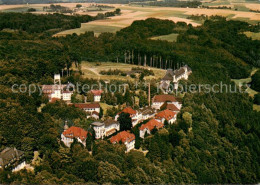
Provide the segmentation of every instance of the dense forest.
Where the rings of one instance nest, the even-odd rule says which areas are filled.
[[[0,46],[0,149],[9,146],[14,146],[25,151],[28,163],[33,157],[33,152],[38,151],[40,155],[35,164],[34,172],[23,170],[13,174],[7,170],[0,170],[0,183],[46,184],[77,183],[84,183],[88,182],[125,184],[130,183],[138,184],[163,183],[258,183],[260,179],[259,159],[260,149],[260,113],[253,110],[253,99],[249,97],[247,93],[233,92],[217,93],[209,92],[186,93],[183,99],[183,107],[178,117],[177,124],[171,125],[142,140],[137,137],[137,148],[141,147],[149,151],[145,157],[142,152],[132,151],[126,154],[123,144],[113,145],[106,141],[95,141],[90,135],[87,149],[76,142],[69,149],[60,142],[60,134],[65,121],[69,120],[71,124],[88,126],[89,122],[85,118],[85,112],[60,102],[46,105],[42,110],[38,111],[40,105],[47,102],[45,98],[35,93],[30,96],[24,93],[12,93],[11,87],[14,83],[21,84],[35,83],[40,84],[51,83],[53,74],[67,69],[68,76],[62,79],[64,83],[69,82],[96,83],[94,79],[84,79],[77,73],[70,70],[73,63],[80,66],[81,61],[105,62],[109,61],[136,64],[140,66],[147,65],[160,68],[176,68],[186,63],[193,69],[188,81],[183,81],[182,84],[199,84],[206,83],[211,85],[222,82],[235,88],[235,84],[230,79],[248,78],[253,67],[259,67],[260,42],[246,37],[243,31],[256,31],[257,27],[241,21],[228,21],[222,17],[210,17],[203,25],[196,28],[181,22],[175,23],[167,20],[151,19],[138,21],[116,33],[102,33],[99,37],[95,37],[93,32],[89,32],[79,35],[75,34],[57,38],[49,34],[51,29],[58,28],[63,29],[63,15],[48,15],[41,17],[46,21],[40,21],[36,24],[30,23],[32,15],[28,14],[0,14],[1,17],[8,17],[8,25],[1,18]],[[177,42],[158,41],[149,39],[149,37],[179,32]],[[113,96],[119,104],[131,103],[131,92],[127,91],[125,97],[117,95]],[[34,26],[25,26],[24,22]],[[6,32],[5,28],[14,29]],[[151,94],[155,94],[153,86]],[[118,80],[114,83],[123,83]],[[117,112],[112,110],[111,115]],[[135,87],[130,85],[130,90]]]

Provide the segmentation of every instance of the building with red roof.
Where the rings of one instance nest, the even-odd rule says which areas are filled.
[[[161,111],[155,115],[155,118],[156,120],[162,122],[163,124],[166,119],[170,125],[171,124],[175,122],[176,120],[176,115],[178,114],[170,110],[166,109],[166,110]]]
[[[145,133],[150,134],[151,134],[151,131],[155,128],[159,129],[163,127],[164,125],[163,123],[158,121],[154,119],[151,119],[150,121],[145,124],[141,125],[140,129],[139,127],[140,133],[140,137],[143,138],[144,138]]]
[[[181,109],[182,104],[179,98],[174,97],[173,95],[164,94],[162,95],[155,95],[152,99],[152,108],[157,109],[157,110],[161,108],[162,105],[166,102],[174,104],[178,109]]]
[[[113,144],[122,142],[124,145],[125,143],[126,149],[127,147],[126,152],[128,152],[133,149],[134,149],[135,143],[135,135],[131,133],[126,131],[121,131],[123,132],[120,132],[116,135],[110,138],[110,142],[113,143]]]
[[[171,103],[167,103],[166,109],[170,110],[177,113],[181,110],[177,108],[176,105],[175,105]]]
[[[104,92],[101,90],[91,90],[91,92],[94,96],[94,101],[96,102],[100,102],[101,98],[101,94]]]
[[[69,105],[74,106],[76,107],[84,110],[85,111],[90,113],[91,115],[95,110],[95,112],[100,113],[100,104],[98,103],[74,103],[76,104],[71,104]]]
[[[73,139],[77,139],[77,141],[81,143],[85,146],[86,144],[86,140],[88,132],[83,129],[79,127],[71,126],[73,127],[71,127],[67,129],[65,128],[64,132],[61,135],[61,141],[63,141],[63,142],[66,146],[70,147],[71,143],[75,140]]]
[[[130,115],[130,116],[132,119],[132,126],[134,127],[139,121],[139,119],[140,121],[142,116],[143,115],[139,114],[139,112],[135,110],[130,107],[127,107],[125,108],[115,116],[115,118],[116,122],[120,114],[124,112],[125,113],[131,114]]]

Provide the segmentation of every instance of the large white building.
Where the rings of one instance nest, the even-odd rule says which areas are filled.
[[[126,152],[128,152],[133,149],[134,149],[135,145],[135,135],[131,133],[126,131],[123,131],[117,134],[118,135],[113,136],[110,138],[110,142],[113,143],[113,144],[123,142],[121,143],[125,144],[126,148]]]
[[[188,77],[192,72],[191,68],[190,68],[186,65],[182,67],[173,71],[172,69],[168,69],[165,75],[162,79],[160,83],[161,87],[167,92],[169,88],[171,81],[174,85],[174,89],[176,89],[178,88],[178,84],[179,80],[183,79],[186,80],[188,79]]]
[[[54,77],[54,84],[52,85],[42,85],[42,90],[43,94],[47,95],[48,98],[50,102],[54,102],[56,100],[62,100],[68,102],[72,101],[71,100],[71,97],[73,93],[74,89],[74,85],[72,84],[61,84],[60,74],[55,74]]]
[[[74,139],[78,139],[76,140],[81,143],[85,146],[86,146],[86,140],[88,132],[83,129],[79,127],[71,126],[73,127],[68,128],[66,124],[64,127],[64,131],[61,135],[61,140],[68,148],[73,143]]]
[[[105,137],[109,136],[117,131],[119,131],[120,127],[119,123],[117,121],[113,120],[105,120],[107,121],[100,123],[102,122],[94,122],[91,124],[95,132],[95,138],[97,139],[101,139],[99,138],[103,139]]]
[[[165,103],[169,104],[173,104],[179,109],[181,109],[182,104],[180,100],[180,99],[177,98],[172,95],[164,94],[162,95],[155,95],[152,99],[152,108],[159,110],[162,106]]]

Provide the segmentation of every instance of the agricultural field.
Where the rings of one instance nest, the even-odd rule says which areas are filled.
[[[116,63],[108,62],[104,63],[86,62],[82,62],[81,66],[81,70],[83,73],[83,77],[96,79],[107,80],[114,80],[112,79],[128,81],[126,80],[134,81],[135,79],[130,77],[130,76],[109,75],[101,75],[100,72],[106,70],[106,71],[110,69],[113,70],[117,69],[125,72],[130,71],[134,67],[139,67],[136,65],[120,63]],[[151,69],[154,73],[156,75],[147,77],[144,78],[150,80],[154,79],[158,79],[162,78],[165,74],[166,70],[155,68],[139,66],[147,69]],[[74,66],[74,70],[78,70],[75,68]]]
[[[102,20],[93,21],[88,23],[82,23],[81,28],[68,30],[58,33],[54,36],[62,36],[74,33],[79,34],[84,33],[87,31],[93,31],[97,37],[101,32],[109,32],[114,33],[119,30],[130,25],[133,21],[138,20],[143,20],[151,17],[163,19],[167,19],[171,20],[175,22],[185,22],[194,26],[199,26],[202,22],[189,19],[186,18],[191,15],[200,15],[202,14],[210,16],[213,15],[219,15],[227,17],[231,19],[247,21],[251,23],[255,23],[259,22],[260,18],[260,13],[250,12],[249,13],[249,9],[260,10],[260,4],[254,3],[235,2],[223,0],[215,1],[207,1],[203,2],[203,5],[210,6],[229,6],[233,9],[213,9],[191,8],[160,7],[148,6],[130,5],[132,4],[126,5],[118,4],[108,5],[116,8],[120,8],[122,13],[121,15]],[[49,6],[49,4],[32,4],[28,5],[0,5],[0,12],[26,12],[28,8],[35,8],[37,14],[46,13],[43,9],[44,6]],[[114,8],[103,8],[100,11],[99,8],[95,8],[92,3],[80,3],[83,7],[74,13],[84,15],[86,14],[94,16],[100,13],[104,13],[108,11],[112,11]],[[60,5],[74,10],[78,3],[57,3]],[[236,7],[237,11],[234,11]]]
[[[142,6],[120,5],[113,5],[117,8],[121,8],[122,14],[119,16],[112,17],[108,19],[102,20],[93,21],[88,23],[83,23],[81,28],[70,30],[66,30],[55,35],[57,36],[61,36],[74,33],[80,34],[86,31],[93,31],[97,35],[101,33],[105,30],[106,32],[110,32],[114,33],[119,30],[130,25],[133,21],[138,20],[143,20],[151,17],[163,19],[167,19],[171,20],[175,22],[185,22],[194,26],[198,26],[202,23],[199,21],[195,21],[187,18],[188,16],[193,15],[200,15],[202,14],[210,16],[213,15],[219,15],[227,17],[230,19],[241,20],[247,21],[251,23],[257,23],[260,19],[260,15],[259,13],[244,11],[238,11],[226,9],[212,9],[190,8],[184,8],[162,7],[154,7],[148,6],[140,7]],[[258,6],[258,4],[255,5]]]
[[[163,35],[150,38],[150,39],[155,40],[164,40],[170,42],[176,42],[177,40],[177,38],[179,34],[173,33],[168,35]]]

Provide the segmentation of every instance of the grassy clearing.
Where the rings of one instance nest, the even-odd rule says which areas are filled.
[[[173,33],[172,34],[159,36],[153,37],[150,39],[155,40],[164,40],[170,42],[176,42],[177,40],[177,38],[179,34]]]
[[[248,37],[250,37],[254,40],[260,40],[260,32],[256,33],[252,32],[247,31],[249,32],[244,32],[244,34]]]
[[[249,84],[251,81],[252,80],[251,77],[253,75],[260,69],[257,68],[253,68],[251,72],[250,77],[243,79],[232,79],[232,81],[234,81],[237,86],[240,86],[244,84]],[[258,93],[258,92],[254,90],[249,87],[246,89],[246,92],[250,95],[248,96],[254,97],[254,95]]]
[[[103,80],[118,80],[127,81],[127,80],[131,81],[135,81],[136,79],[128,76],[108,75],[102,75],[98,73],[103,70],[107,70],[112,69],[110,70],[118,69],[126,72],[131,70],[133,66],[134,67],[138,67],[137,65],[128,64],[120,63],[104,62],[97,66],[95,62],[82,62],[81,67],[81,69],[83,73],[83,77],[88,78],[98,79]],[[144,67],[144,68],[153,70],[153,71],[155,75],[153,76],[145,77],[145,79],[150,79],[148,80],[156,79],[154,80],[162,78],[165,74],[166,70],[156,68]],[[74,70],[77,70],[75,67],[74,68]],[[143,67],[144,66],[139,66],[139,67]]]
[[[100,103],[102,102],[99,103],[102,109],[103,109],[103,113],[106,114],[108,108],[109,109],[114,107],[111,105],[105,104],[107,103]],[[118,107],[116,106],[115,106],[116,108]]]

